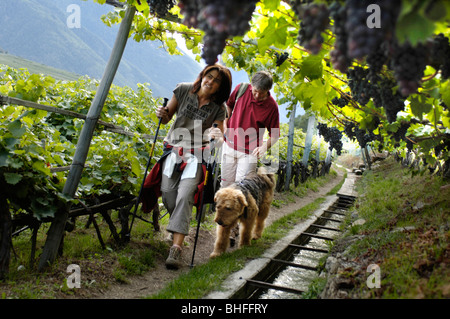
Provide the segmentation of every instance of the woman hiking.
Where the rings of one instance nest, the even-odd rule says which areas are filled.
[[[226,108],[225,103],[231,93],[232,81],[230,70],[218,63],[204,68],[193,83],[181,83],[177,85],[166,107],[159,107],[156,111],[156,115],[161,119],[161,124],[166,124],[176,115],[175,119],[164,141],[164,153],[158,164],[159,179],[158,184],[163,203],[170,215],[167,231],[171,233],[172,243],[166,263],[166,267],[170,269],[177,269],[181,267],[181,253],[184,239],[189,233],[189,226],[198,186],[202,183],[204,176],[204,171],[202,164],[206,158],[203,153],[208,154],[210,150],[205,150],[210,140],[215,138],[216,144],[223,142],[223,122],[226,116]],[[156,186],[152,182],[155,178],[155,166],[144,183],[144,192],[143,197],[144,211],[152,209],[152,206],[146,205],[146,198],[153,197],[153,204],[155,196],[145,192],[145,190]],[[217,123],[217,127],[212,126]]]

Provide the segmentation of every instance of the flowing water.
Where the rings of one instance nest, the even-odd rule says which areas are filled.
[[[306,269],[290,266],[288,266],[280,272],[272,282],[274,285],[291,288],[303,291],[307,290],[312,280],[318,277],[318,271]],[[300,249],[293,257],[290,261],[297,264],[313,267],[317,267],[321,258],[326,255],[325,253]],[[300,294],[274,289],[266,289],[257,297],[260,299],[298,299],[302,298]],[[308,242],[303,244],[305,246],[311,248],[329,250],[329,244],[327,240],[311,237]],[[319,229],[315,234],[332,238],[338,234],[336,231],[323,229]],[[330,221],[326,221],[323,226],[339,229],[340,222]],[[332,215],[333,219],[343,220],[344,216],[338,216]],[[335,210],[338,212],[342,210]]]

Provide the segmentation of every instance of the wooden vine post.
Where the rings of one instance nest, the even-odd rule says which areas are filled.
[[[315,159],[314,163],[313,172],[312,174],[314,178],[320,176],[319,168],[320,158],[320,151],[321,141],[321,137],[318,133],[317,136],[317,147],[315,155]]]
[[[321,141],[321,137],[318,133],[317,137],[318,143],[316,153],[316,158],[315,158],[318,164],[320,161],[320,153]]]
[[[331,151],[328,146],[327,151],[325,162],[325,164],[328,168],[328,165],[331,163],[332,153]]]
[[[82,128],[72,163],[67,180],[64,186],[63,193],[69,197],[73,198],[77,190],[88,153],[94,130],[103,108],[106,99],[120,62],[125,48],[135,13],[137,9],[133,6],[127,8],[125,15],[122,21],[109,59],[99,86],[86,118],[85,123]],[[64,230],[69,215],[70,203],[67,207],[57,212],[49,230],[47,237],[39,263],[38,270],[41,271],[48,265],[54,262],[64,235]]]
[[[311,115],[308,120],[307,132],[305,142],[305,146],[304,153],[302,158],[302,162],[305,167],[307,167],[309,158],[310,150],[311,152],[313,136],[315,128],[315,116]]]
[[[290,115],[289,126],[288,142],[287,155],[286,177],[285,181],[284,190],[288,192],[290,183],[292,171],[293,154],[294,140],[294,132],[295,128],[294,125],[295,121],[296,105],[293,105],[293,108]]]

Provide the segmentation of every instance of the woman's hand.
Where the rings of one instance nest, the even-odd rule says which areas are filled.
[[[165,107],[160,106],[160,107],[157,108],[155,113],[159,119],[160,118],[161,118],[163,122],[167,123],[169,120],[169,116],[168,109]]]
[[[174,94],[165,107],[161,106],[156,108],[155,113],[157,117],[162,119],[162,124],[167,124],[172,118],[177,109],[178,105],[178,102],[175,96]]]
[[[212,125],[214,126],[210,128],[208,133],[208,137],[210,141],[213,140],[215,141],[217,147],[218,147],[222,144],[224,140],[223,135],[223,129],[224,125],[222,124],[225,122],[221,121],[217,121]]]
[[[210,140],[218,140],[222,138],[223,136],[222,132],[218,127],[215,127],[211,128],[209,133],[208,136]]]

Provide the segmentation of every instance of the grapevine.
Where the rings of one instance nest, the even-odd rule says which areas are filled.
[[[327,127],[327,125],[323,123],[319,123],[317,127],[320,135],[330,144],[329,147],[330,150],[335,149],[337,154],[340,155],[341,153],[343,144],[341,140],[342,136],[342,132],[338,129],[335,127]]]
[[[442,139],[439,144],[435,147],[434,152],[436,156],[442,155],[441,154],[442,151],[442,154],[450,154],[450,134],[448,133],[442,137]]]
[[[301,21],[298,36],[298,42],[314,54],[316,54],[320,51],[324,39],[321,34],[324,30],[328,28],[330,20],[329,17],[329,11],[327,5],[323,4],[303,3],[300,1],[295,1],[293,4],[293,9]]]
[[[383,108],[384,108],[387,118],[388,122],[391,123],[395,122],[397,118],[397,113],[404,110],[404,99],[398,91],[394,93],[392,89],[394,85],[390,80],[384,79],[379,86],[379,90]]]
[[[392,60],[392,64],[391,66],[395,73],[395,76],[397,80],[401,94],[405,96],[415,93],[420,85],[420,81],[423,76],[428,56],[428,51],[426,45],[420,44],[414,47],[408,42],[406,42],[402,45],[397,45]]]
[[[336,38],[333,50],[330,52],[330,56],[331,62],[334,68],[344,73],[346,72],[348,68],[351,64],[351,59],[347,55],[347,44],[348,34],[345,27],[345,22],[347,18],[347,13],[345,7],[341,6],[339,2],[335,1],[330,7],[330,14],[334,22],[333,29],[334,33],[336,34]]]
[[[288,59],[289,55],[287,52],[284,52],[280,54],[277,52],[275,52],[276,60],[276,66],[278,67],[280,66]]]
[[[422,0],[406,6],[407,0],[398,1],[380,0],[313,1],[289,1],[178,0],[184,24],[163,19],[158,19],[158,29],[150,19],[165,17],[176,1],[148,1],[151,17],[136,16],[132,30],[143,38],[156,38],[168,42],[170,35],[178,32],[187,38],[194,34],[189,44],[199,53],[197,32],[189,32],[186,27],[201,29],[204,34],[202,58],[209,64],[215,63],[221,53],[225,64],[245,70],[249,75],[270,65],[281,66],[288,56],[290,62],[273,70],[276,81],[274,92],[279,101],[296,103],[301,102],[327,124],[318,124],[319,132],[337,153],[341,154],[343,133],[363,147],[376,140],[389,151],[398,148],[414,149],[424,162],[440,164],[448,173],[450,164],[449,158],[450,52],[448,23],[450,19],[449,6],[439,13],[444,1]],[[65,172],[51,173],[50,168],[70,165],[82,120],[67,121],[58,115],[48,115],[6,105],[1,107],[0,167],[2,188],[9,196],[7,204],[13,209],[32,213],[34,217],[44,219],[50,216],[68,201],[60,193],[66,177]],[[100,125],[91,143],[95,151],[89,155],[77,195],[82,198],[88,194],[97,197],[120,193],[135,193],[143,164],[146,158],[148,143],[137,137],[118,138],[102,132]],[[96,83],[83,85],[52,83],[43,77],[1,69],[0,88],[2,94],[86,112],[94,96]],[[107,100],[102,120],[121,121],[124,126],[149,133],[156,120],[152,110],[155,106],[155,100],[142,98],[151,94],[145,90],[136,94],[114,88]],[[381,8],[381,28],[367,28],[368,7],[372,2]],[[122,12],[115,12],[105,18],[120,22]],[[138,0],[128,0],[128,9],[137,3],[142,7]],[[126,109],[130,117],[115,119]],[[333,127],[337,122],[345,124],[343,130]],[[330,102],[337,106],[335,114],[329,107]],[[258,15],[253,13],[258,1]]]
[[[398,128],[392,135],[395,140],[395,141],[399,142],[403,140],[406,141],[406,133],[410,126],[410,123],[408,122],[401,122],[399,127]]]
[[[344,124],[344,132],[350,140],[357,140],[361,148],[364,148],[369,143],[376,140],[380,140],[380,136],[376,135],[371,131],[367,131],[359,128],[357,123],[356,123],[349,121],[345,121]]]
[[[184,16],[183,22],[188,26],[201,29],[205,32],[202,56],[206,63],[210,65],[215,63],[225,47],[227,39],[236,36],[242,36],[251,28],[249,23],[256,6],[256,0],[245,1],[235,0],[224,1],[218,0],[193,0],[191,1],[180,1],[179,5]],[[238,11],[234,10],[239,7]]]
[[[338,98],[336,97],[332,99],[332,103],[337,106],[341,108],[347,105],[348,104],[348,100],[346,98],[342,97]]]
[[[165,17],[169,11],[175,4],[176,2],[173,0],[147,0],[147,2],[150,8],[150,12],[151,14],[155,14],[159,17]]]
[[[375,3],[380,7],[381,15],[380,28],[375,27],[371,28],[367,26],[367,12],[369,5],[374,2],[370,0],[348,0],[346,3],[347,16],[348,18],[345,25],[348,36],[348,55],[350,58],[361,59],[375,51],[384,41],[390,40],[393,36],[393,32],[398,15],[400,12],[400,1],[382,0]]]
[[[442,73],[442,78],[447,80],[450,76],[450,48],[449,39],[440,32],[431,42],[431,65],[437,70],[441,69]]]

